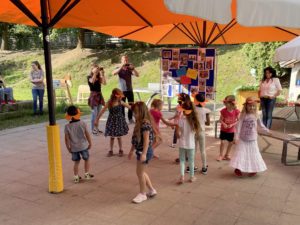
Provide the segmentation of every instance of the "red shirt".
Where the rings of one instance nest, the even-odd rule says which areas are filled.
[[[232,124],[236,122],[240,113],[241,112],[237,109],[235,109],[229,112],[226,107],[223,109],[222,109],[220,113],[221,113],[223,120],[224,123],[228,125]],[[228,133],[234,133],[235,131],[235,126],[234,126],[230,128],[225,128],[222,123],[221,127],[221,131]]]
[[[162,117],[162,115],[161,111],[156,110],[152,109],[150,109],[150,113],[152,116],[157,127],[157,130],[159,130],[159,123]]]

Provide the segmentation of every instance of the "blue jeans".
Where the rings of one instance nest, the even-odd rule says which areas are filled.
[[[102,108],[102,107],[101,103],[100,105],[96,106],[93,107],[91,115],[91,129],[93,132],[94,126],[94,124],[95,120],[100,112]]]
[[[263,118],[263,124],[269,129],[271,128],[272,122],[272,115],[276,100],[277,99],[261,98],[261,106]]]
[[[39,97],[39,112],[42,113],[43,111],[43,101],[44,93],[44,89],[32,89],[33,103],[33,107],[34,113],[37,113],[37,100]]]
[[[5,94],[7,97],[7,101],[12,101],[13,99],[13,89],[10,87],[6,88],[0,88],[0,102],[3,101],[5,101]]]

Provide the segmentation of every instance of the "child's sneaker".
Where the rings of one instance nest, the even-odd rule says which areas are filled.
[[[89,173],[85,173],[85,179],[88,180],[94,177],[95,176]]]
[[[175,148],[176,144],[173,143],[169,145],[169,147],[174,148]]]
[[[154,189],[150,190],[147,194],[147,196],[151,198],[157,195],[157,191]]]
[[[187,165],[186,172],[187,173],[191,172],[190,171],[189,165],[188,167]],[[196,172],[198,169],[199,168],[195,166],[194,168],[194,172]]]
[[[147,196],[148,195],[144,194],[139,193],[132,201],[134,203],[138,204],[146,200],[147,200]]]
[[[207,167],[203,167],[201,171],[201,172],[203,175],[207,175],[208,169]]]
[[[234,172],[237,177],[242,177],[243,175],[241,171],[242,170],[236,169],[235,168]]]
[[[75,175],[73,178],[74,183],[79,183],[82,178],[78,175]]]
[[[94,128],[92,132],[93,135],[98,136],[100,134],[98,130],[98,128]]]

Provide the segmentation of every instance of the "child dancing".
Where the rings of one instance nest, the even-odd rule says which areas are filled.
[[[230,160],[230,154],[231,148],[233,144],[235,129],[235,125],[237,124],[240,111],[236,108],[235,97],[232,95],[230,95],[225,98],[223,102],[224,102],[225,108],[221,110],[221,114],[220,118],[221,126],[220,138],[221,140],[220,149],[220,153],[218,157],[217,156],[217,161],[226,160]],[[223,153],[225,146],[227,140],[228,144],[226,152],[224,156],[223,157]]]
[[[167,121],[168,120],[164,119],[161,111],[163,106],[163,101],[159,99],[154,99],[151,104],[151,106],[150,113],[153,119],[155,127],[154,126],[155,132],[155,140],[152,147],[153,149],[153,150],[157,148],[162,142],[162,137],[160,133],[159,126],[159,122],[161,121],[168,126],[175,126],[175,124]],[[154,157],[159,158],[159,156],[154,152]]]
[[[269,133],[269,129],[266,128],[257,114],[257,101],[252,97],[248,97],[245,102],[237,128],[235,139],[236,143],[236,150],[230,162],[230,166],[236,169],[234,171],[237,177],[243,176],[243,173],[248,173],[248,176],[255,176],[257,172],[261,172],[266,170],[267,168],[259,150],[257,140],[257,125],[265,131]]]
[[[90,168],[89,155],[89,149],[91,149],[91,139],[88,131],[87,126],[84,122],[80,120],[80,110],[76,108],[76,107],[72,105],[67,108],[66,119],[71,122],[65,125],[64,134],[65,132],[65,144],[68,150],[72,155],[72,161],[74,161],[74,165],[73,169],[74,173],[74,177],[73,179],[74,183],[78,183],[82,179],[78,174],[79,165],[81,158],[85,161],[84,162],[85,176],[84,174],[85,179],[90,179],[95,176],[89,173]]]
[[[146,173],[146,169],[149,162],[153,156],[153,152],[152,145],[154,141],[154,132],[152,127],[151,118],[150,114],[146,105],[144,102],[137,102],[132,106],[132,110],[136,121],[132,137],[132,146],[128,156],[129,159],[131,159],[133,154],[134,149],[136,150],[137,162],[136,167],[136,171],[138,178],[139,182],[140,190],[139,194],[131,201],[134,203],[140,203],[147,200],[147,196],[150,197],[154,197],[157,193],[157,192],[152,185],[149,175]],[[146,187],[148,187],[149,191],[146,195]]]
[[[127,107],[128,109],[132,109],[129,105],[122,101],[123,96],[124,97],[123,93],[120,89],[116,88],[112,90],[111,96],[109,100],[103,108],[97,117],[95,121],[95,126],[98,127],[98,124],[99,120],[103,114],[108,108],[109,112],[108,118],[106,123],[105,136],[110,136],[110,149],[107,155],[109,157],[113,156],[113,152],[114,140],[116,138],[118,139],[119,151],[119,156],[122,157],[124,153],[124,152],[122,148],[122,141],[121,137],[127,134],[129,129],[124,115],[123,114],[123,108],[121,107]]]
[[[195,107],[197,115],[200,125],[200,131],[196,134],[195,138],[196,144],[196,148],[197,150],[197,145],[200,150],[202,163],[202,168],[201,173],[205,175],[206,175],[208,170],[207,165],[206,155],[205,142],[205,125],[210,125],[210,120],[209,113],[212,112],[208,109],[203,107],[205,103],[205,99],[204,95],[199,93],[200,94],[195,95],[194,100]]]
[[[183,111],[183,115],[181,119],[180,119],[176,128],[177,136],[179,139],[179,147],[180,169],[180,178],[177,184],[183,184],[184,180],[186,153],[188,156],[189,168],[194,168],[195,145],[195,134],[200,131],[200,126],[195,109],[192,102],[190,101],[182,104],[182,106],[178,109]],[[194,174],[194,170],[190,169],[189,173],[190,177],[189,181],[192,182],[195,180]]]

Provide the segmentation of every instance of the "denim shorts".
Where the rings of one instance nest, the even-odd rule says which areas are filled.
[[[88,160],[89,158],[89,152],[88,150],[85,150],[77,152],[72,152],[72,161],[80,161],[82,157],[83,160]]]
[[[148,164],[148,163],[153,157],[153,151],[151,147],[149,148],[148,148],[146,156],[146,161],[145,161],[142,163]],[[136,151],[137,160],[140,161],[141,156],[142,152],[140,151]]]

